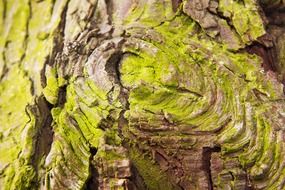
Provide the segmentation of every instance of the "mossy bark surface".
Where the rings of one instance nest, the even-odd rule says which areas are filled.
[[[285,188],[285,97],[283,87],[285,80],[285,2],[280,0],[87,0],[0,0],[0,189],[7,190],[45,189],[50,190],[104,189],[171,190],[231,189],[235,190],[258,189],[276,190]]]

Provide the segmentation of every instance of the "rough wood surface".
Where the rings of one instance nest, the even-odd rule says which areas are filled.
[[[51,190],[77,189],[182,190],[216,190],[285,189],[285,99],[283,88],[285,81],[285,2],[280,0],[75,0],[0,0],[0,190],[44,189]]]

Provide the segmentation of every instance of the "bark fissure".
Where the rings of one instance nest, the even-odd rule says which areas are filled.
[[[211,156],[213,152],[220,152],[221,150],[221,148],[219,147],[212,147],[214,148],[208,147],[203,147],[202,159],[203,161],[202,169],[204,170],[207,175],[208,181],[208,188],[209,190],[213,190],[214,188],[212,176],[211,165]]]
[[[3,12],[2,19],[4,23],[6,17],[7,11],[7,0],[2,0],[3,8]]]
[[[87,178],[86,184],[86,188],[84,189],[89,190],[94,190],[92,189],[96,190],[99,189],[99,184],[98,177],[99,179],[99,174],[96,168],[93,166],[92,161],[92,160],[96,153],[95,151],[91,151],[90,164],[91,162],[90,167],[90,172],[89,170],[90,175],[88,180]]]
[[[112,19],[113,9],[113,0],[104,0],[106,5],[108,18],[108,24],[111,25],[112,23],[113,17]]]
[[[23,61],[26,55],[27,46],[28,46],[29,33],[29,29],[30,21],[32,17],[32,8],[31,1],[29,0],[28,3],[29,11],[29,15],[26,22],[25,31],[25,36],[23,42],[23,47],[24,51],[22,52],[24,52],[21,57],[20,60],[20,62],[24,62]]]
[[[35,143],[34,148],[34,152],[32,157],[31,162],[35,170],[36,177],[35,178],[34,182],[34,186],[38,188],[39,187],[39,183],[38,182],[42,177],[40,173],[39,173],[42,169],[41,162],[42,158],[45,158],[49,153],[50,152],[53,141],[54,132],[52,126],[52,118],[51,113],[52,105],[48,103],[46,99],[42,96],[37,99],[37,100],[34,105],[30,106],[31,113],[34,115],[29,117],[35,117],[35,126],[38,128],[34,138]]]

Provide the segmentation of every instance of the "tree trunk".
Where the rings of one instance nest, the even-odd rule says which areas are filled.
[[[224,190],[269,189],[285,189],[285,98],[282,85],[285,81],[285,3],[280,0],[106,0],[0,0],[0,190],[45,189],[59,190],[68,189],[86,189],[189,190],[220,189]]]

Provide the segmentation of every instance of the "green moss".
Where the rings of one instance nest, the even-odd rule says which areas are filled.
[[[52,115],[54,119],[53,129],[55,134],[54,138],[55,138],[45,164],[45,167],[48,172],[45,180],[50,182],[44,185],[47,187],[55,188],[52,184],[59,180],[64,184],[69,186],[73,185],[75,189],[79,189],[83,187],[85,182],[89,175],[89,159],[90,155],[88,143],[81,131],[77,128],[77,124],[72,121],[71,116],[67,113],[65,109],[56,108],[52,110]],[[49,176],[54,174],[55,172],[62,176],[68,176],[76,179],[72,185],[63,179],[56,178],[50,179]]]
[[[89,176],[89,166],[90,148],[94,148],[98,149],[96,156],[110,161],[121,158],[121,155],[113,151],[109,152],[101,149],[103,147],[102,142],[106,138],[110,144],[120,145],[121,138],[115,133],[115,126],[105,132],[100,128],[104,120],[105,120],[111,115],[114,119],[118,118],[120,110],[115,111],[115,106],[119,106],[118,100],[114,99],[114,105],[109,104],[106,92],[98,87],[89,79],[78,78],[78,79],[71,78],[68,82],[69,84],[66,89],[66,101],[63,108],[52,108],[52,116],[55,123],[54,126],[55,137],[46,166],[51,174],[55,171],[58,170],[71,176],[76,179],[75,183],[78,189],[82,188],[86,180]],[[48,182],[47,186],[51,186],[52,182]],[[53,179],[49,179],[48,181],[55,180]]]
[[[131,28],[125,31],[133,37],[124,49],[124,53],[132,53],[124,57],[120,70],[121,74],[122,84],[130,90],[129,100],[130,108],[125,114],[129,121],[130,127],[127,129],[136,135],[140,131],[135,129],[142,126],[154,130],[162,125],[165,119],[170,123],[178,127],[185,126],[194,131],[219,131],[216,143],[220,145],[225,157],[231,159],[231,153],[239,154],[239,160],[242,166],[251,172],[251,177],[256,179],[266,176],[276,164],[274,160],[278,145],[273,144],[276,140],[272,127],[271,119],[262,114],[273,105],[268,101],[275,101],[284,97],[280,94],[282,90],[275,80],[265,76],[259,57],[245,53],[230,52],[226,46],[209,40],[204,33],[192,33],[197,29],[195,23],[185,15],[177,15],[173,20],[165,22],[158,26],[148,29],[144,29],[146,35],[140,35],[142,31],[138,28]],[[223,1],[222,4],[226,6],[220,8],[224,15],[234,19],[234,26],[245,44],[254,39],[264,34],[264,30],[260,18],[255,12],[256,5],[246,2],[247,12],[244,16],[236,9],[244,6],[236,2],[229,2]],[[256,90],[261,93],[264,101],[269,103],[261,105],[255,94]],[[255,17],[257,26],[248,27]],[[144,25],[146,21],[142,20],[137,21]],[[224,126],[223,130],[219,132],[220,126]],[[244,23],[238,20],[243,19]],[[235,186],[234,181],[231,186]]]
[[[276,140],[275,135],[271,130],[272,130],[270,125],[265,121],[264,120],[262,124],[263,124],[265,128],[264,133],[261,135],[264,137],[263,142],[261,142],[263,146],[261,147],[263,148],[261,152],[259,152],[259,156],[260,156],[256,161],[254,167],[253,166],[250,170],[250,175],[255,179],[259,179],[263,177],[267,174],[274,160],[273,161],[274,157],[275,145]]]
[[[2,1],[0,1],[0,18],[4,18],[4,2]],[[0,26],[2,26],[3,26],[3,21],[5,20],[1,19],[0,20]],[[0,30],[0,35],[2,32],[3,28],[1,27]]]
[[[33,150],[30,147],[32,139],[32,134],[26,132],[30,125],[26,125],[29,121],[29,117],[25,114],[26,105],[32,101],[32,97],[30,91],[30,82],[23,71],[15,64],[9,71],[6,78],[1,81],[0,88],[0,120],[1,126],[0,130],[2,134],[2,137],[0,141],[0,153],[1,151],[0,160],[1,166],[8,166],[4,171],[5,177],[4,184],[0,184],[5,189],[28,189],[34,177],[33,170],[29,165],[29,160]],[[26,177],[22,179],[22,175],[25,175]],[[22,180],[26,181],[25,185],[24,185]],[[18,161],[22,159],[24,163]]]
[[[168,178],[161,170],[158,165],[154,164],[152,160],[146,156],[144,156],[135,149],[133,147],[130,151],[130,156],[135,166],[138,170],[140,174],[143,178],[146,185],[149,190],[171,190],[175,189],[171,183]]]
[[[10,184],[8,183],[6,183],[6,186],[7,190],[10,189],[24,190],[28,190],[33,189],[32,184],[36,174],[33,167],[30,165],[31,166],[26,166],[16,165],[16,169],[14,178],[13,179]],[[18,169],[19,168],[21,169]]]
[[[124,21],[124,25],[128,25],[128,24],[132,25],[136,23],[139,19],[139,23],[143,23],[145,27],[146,26],[150,26],[150,27],[158,25],[166,20],[169,20],[173,18],[175,14],[172,10],[172,1],[170,0],[156,0],[158,1],[153,1],[150,6],[150,3],[146,3],[141,1],[134,3],[133,4],[127,17]]]
[[[104,159],[103,160],[105,161],[103,162],[108,162],[110,164],[114,163],[113,164],[117,161],[125,158],[125,155],[121,155],[123,154],[117,152],[114,150],[109,150],[102,148],[104,145],[103,146],[99,148],[99,150],[94,158],[96,160]]]
[[[220,1],[219,2],[219,10],[224,16],[229,18],[232,19],[232,23],[236,31],[239,35],[242,40],[243,43],[248,44],[253,40],[255,40],[259,37],[265,34],[265,30],[263,22],[261,16],[260,16],[258,11],[258,7],[255,1],[246,1],[242,3],[238,1],[232,1],[222,0]]]
[[[277,152],[281,149],[280,144],[273,145],[276,139],[268,119],[262,114],[268,105],[261,106],[253,93],[253,89],[261,92],[265,102],[274,101],[281,98],[275,82],[265,77],[260,66],[261,60],[255,56],[244,53],[229,52],[227,46],[209,40],[205,33],[198,31],[198,25],[182,13],[173,14],[170,0],[154,1],[152,5],[140,2],[130,10],[128,18],[124,21],[126,33],[137,38],[131,37],[123,48],[124,58],[120,69],[122,84],[129,89],[129,110],[125,113],[130,125],[128,130],[135,133],[135,127],[142,124],[153,128],[161,126],[166,119],[170,124],[177,124],[179,134],[179,127],[204,132],[218,131],[225,124],[225,128],[215,141],[222,147],[223,154],[242,151],[239,160],[244,168],[249,168],[252,176],[258,178],[269,170],[272,159],[276,160],[283,156]],[[99,87],[87,76],[65,80],[55,68],[46,67],[47,86],[42,90],[39,73],[52,49],[53,39],[56,35],[62,12],[68,0],[58,1],[54,4],[54,0],[42,1],[30,1],[30,8],[27,1],[12,1],[7,1],[8,16],[5,21],[0,20],[0,36],[0,75],[4,66],[2,53],[5,42],[10,40],[4,54],[8,59],[7,66],[9,70],[0,85],[0,153],[0,165],[7,168],[3,169],[4,189],[29,189],[32,183],[37,182],[34,169],[31,165],[31,158],[35,147],[34,138],[40,123],[35,116],[26,106],[32,103],[33,98],[30,91],[31,85],[28,75],[34,82],[35,96],[43,94],[50,103],[56,105],[60,86],[67,85],[66,103],[52,109],[54,140],[49,155],[41,161],[41,165],[46,172],[46,189],[52,189],[54,184],[73,185],[72,189],[82,189],[89,176],[90,148],[98,148],[97,157],[111,163],[119,159],[125,159],[125,155],[119,153],[114,149],[122,145],[122,139],[117,135],[118,124],[112,122],[117,120],[123,108],[119,100],[120,87],[116,86],[110,92]],[[219,2],[219,10],[227,17],[231,18],[237,35],[235,39],[241,38],[245,44],[264,34],[263,24],[253,1],[245,1],[245,6],[236,1],[223,1]],[[173,189],[171,182],[154,161],[133,148],[130,152],[130,156],[144,179],[149,189]],[[254,109],[257,113],[252,114],[257,123],[243,125],[245,102],[255,105]],[[195,148],[196,144],[191,142],[182,145]],[[4,12],[0,1],[0,18]],[[29,26],[29,37],[25,40],[27,28]],[[247,130],[248,126],[255,129],[252,133]],[[274,180],[273,187],[282,181]],[[279,174],[284,176],[284,170],[280,169]],[[108,152],[107,145],[113,149]],[[228,124],[229,119],[235,122]]]
[[[124,51],[134,53],[125,58],[121,69],[123,86],[133,87],[130,96],[131,109],[129,115],[131,117],[143,117],[142,113],[146,114],[145,116],[151,124],[156,118],[151,118],[151,114],[145,112],[146,109],[154,113],[166,112],[173,116],[174,121],[196,126],[199,125],[201,130],[214,130],[219,124],[223,124],[229,116],[230,110],[234,110],[233,115],[241,111],[234,105],[244,101],[250,90],[255,88],[262,91],[266,88],[269,93],[274,92],[274,90],[269,90],[273,85],[264,84],[261,75],[260,61],[257,57],[246,54],[240,54],[228,52],[224,47],[218,44],[204,40],[200,36],[190,35],[195,26],[191,20],[184,15],[178,16],[170,22],[167,21],[153,30],[146,30],[147,36],[142,36],[141,39],[136,41],[137,45],[132,48],[129,45]],[[214,106],[209,105],[210,97],[212,92],[208,82],[211,82],[220,90],[220,95],[223,99]],[[208,112],[204,116],[193,118],[195,114],[204,109],[209,109],[206,107],[211,107]],[[237,95],[233,93],[235,88],[242,89],[238,97],[238,101],[235,100]],[[132,29],[126,31],[134,35],[136,31]],[[228,81],[229,76],[234,80]],[[214,52],[206,54],[209,50]],[[184,89],[182,92],[177,89]],[[234,74],[228,71],[234,71]]]
[[[250,145],[248,150],[243,153],[239,156],[241,164],[245,167],[252,166],[257,158],[259,157],[263,149],[263,143],[264,135],[263,137],[264,131],[264,125],[262,125],[262,121],[259,119],[258,118],[256,125],[257,130],[256,133],[256,137],[252,142],[251,140],[251,145]]]
[[[132,118],[140,118],[145,117],[150,125],[158,119],[149,113],[150,112],[158,114],[167,113],[172,117],[173,121],[191,126],[199,126],[200,131],[216,130],[219,125],[223,125],[230,116],[231,110],[241,111],[234,107],[236,102],[234,94],[234,88],[244,89],[238,98],[243,102],[250,89],[261,87],[256,83],[259,70],[256,64],[257,59],[253,56],[245,54],[234,54],[229,52],[220,45],[203,39],[199,41],[199,36],[190,35],[195,27],[194,23],[187,17],[183,15],[176,16],[174,20],[168,21],[152,30],[145,30],[149,35],[136,40],[137,45],[135,47],[127,46],[124,51],[133,53],[123,60],[123,64],[120,70],[122,74],[121,78],[123,85],[133,89],[130,94],[129,100],[131,109],[127,114]],[[214,93],[213,88],[209,83],[217,86],[221,97],[215,105],[210,105],[211,97]],[[209,110],[206,114],[200,116],[201,110]],[[136,35],[136,31],[131,29],[126,32]],[[209,50],[217,53],[205,54]],[[235,71],[235,73],[229,73],[227,69]],[[231,81],[227,80],[230,76],[234,79]],[[241,80],[242,76],[248,82]],[[212,58],[206,60],[207,56]]]
[[[29,79],[26,77],[24,72],[15,64],[8,73],[6,78],[1,81],[0,88],[0,112],[1,112],[0,116],[1,130],[3,132],[5,131],[4,137],[7,137],[11,130],[17,128],[22,128],[29,119],[25,112],[25,108],[28,103],[31,102],[32,98],[30,91],[30,87],[31,85]]]
[[[46,28],[49,26],[50,20],[52,16],[53,0],[49,0],[40,2],[32,1],[30,3],[32,13],[28,24],[29,32],[27,40],[27,44],[25,52],[25,56],[22,62],[23,67],[29,75],[33,80],[34,90],[35,94],[40,95],[42,90],[41,81],[41,75],[39,74],[43,68],[45,62],[52,48],[53,44],[53,40],[54,36],[50,35],[50,31]],[[40,38],[37,36],[41,36]]]
[[[8,46],[7,44],[6,50],[4,50],[6,58],[7,65],[11,65],[9,64],[20,61],[25,52],[25,40],[27,33],[26,34],[28,24],[28,20],[30,15],[30,11],[31,11],[28,4],[28,0],[22,0],[20,1],[12,1],[8,3],[7,8],[10,11],[6,12],[8,13],[7,21],[6,19],[7,24],[4,30],[3,31],[3,36],[4,40],[9,41]]]
[[[2,177],[0,186],[4,189],[31,189],[31,185],[38,183],[34,168],[37,163],[30,164],[35,150],[35,136],[42,124],[40,118],[35,118],[37,113],[32,112],[27,108],[34,104],[31,89],[33,90],[35,96],[39,96],[42,92],[40,71],[42,70],[48,56],[51,52],[53,47],[53,38],[57,35],[56,31],[61,19],[62,12],[66,5],[67,1],[63,1],[55,2],[51,0],[45,1],[32,1],[11,0],[5,1],[6,5],[6,15],[5,20],[2,20],[3,8],[3,1],[0,2],[0,76],[5,65],[8,69],[0,84],[0,121],[1,125],[0,130],[1,135],[0,144],[0,161]],[[58,137],[52,150],[55,151],[47,159],[46,169],[50,169],[56,166],[59,171],[71,175],[82,175],[78,183],[83,186],[88,175],[89,169],[89,143],[83,135],[78,134],[78,130],[73,129],[77,127],[70,121],[70,117],[76,117],[73,115],[68,115],[64,109],[57,109],[57,111],[53,111],[55,121],[52,126],[59,132],[54,136]],[[54,104],[57,102],[58,88],[66,84],[66,81],[58,77],[55,69],[47,67],[47,86],[43,92],[49,101]],[[102,136],[102,130],[95,128],[88,137],[93,147],[98,144],[97,136]],[[62,155],[72,158],[72,163],[67,164],[68,170],[63,169],[64,161],[61,156],[55,156],[55,154]],[[73,167],[82,169],[80,174],[74,171]],[[45,156],[40,164],[42,171]],[[67,152],[62,152],[62,147],[66,147]],[[76,150],[74,154],[71,153],[70,150]],[[83,161],[77,159],[77,157],[82,157]],[[92,124],[87,125],[93,130]],[[49,160],[55,161],[50,165]],[[8,46],[4,49],[5,43]],[[41,37],[43,32],[45,37]],[[80,118],[83,118],[81,113]],[[3,54],[5,57],[5,64]]]
[[[47,78],[46,80],[47,84],[45,88],[43,89],[43,93],[47,100],[48,101],[52,104],[56,104],[58,100],[59,85],[58,82],[56,74],[56,70],[47,66],[46,73]]]

